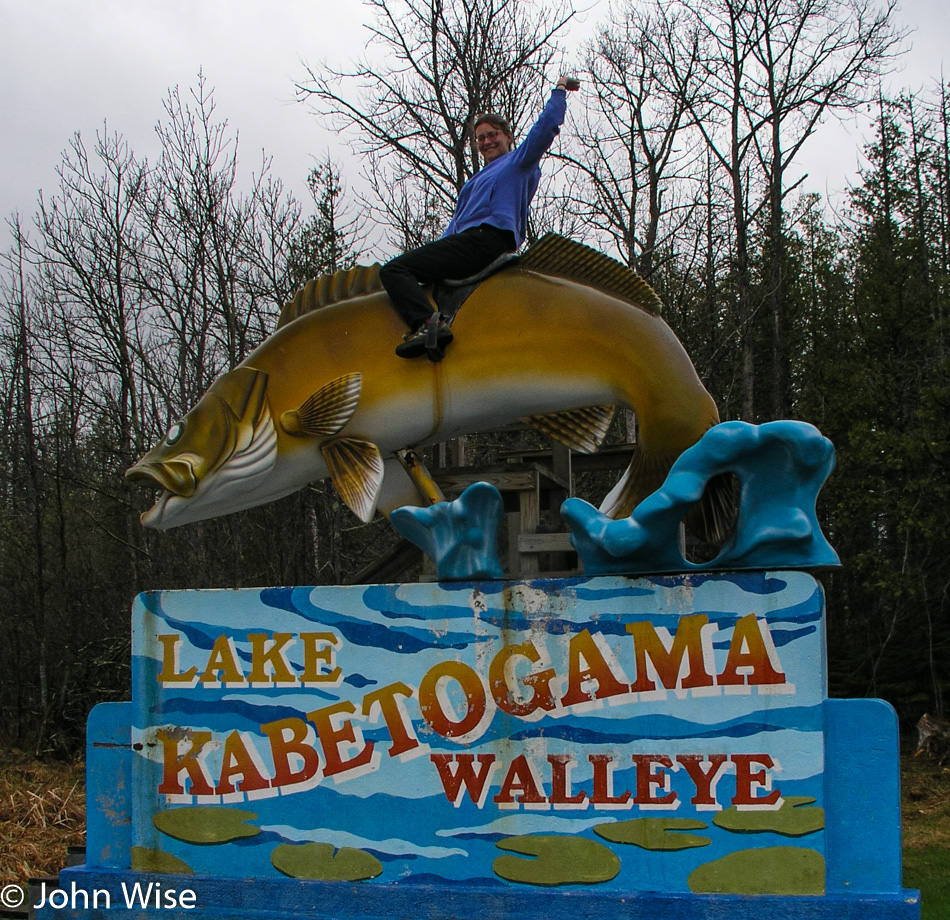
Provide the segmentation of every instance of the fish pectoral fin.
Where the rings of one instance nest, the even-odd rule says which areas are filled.
[[[362,385],[362,373],[356,372],[339,377],[331,381],[306,399],[298,409],[285,411],[281,417],[281,426],[290,435],[330,436],[337,434],[347,423],[354,413],[360,398]]]
[[[611,405],[590,407],[543,415],[524,417],[522,421],[529,424],[570,448],[579,452],[587,454],[596,452],[602,444],[614,416],[615,407]]]
[[[375,513],[377,500],[382,486],[384,471],[384,463],[378,447],[371,442],[347,438],[341,438],[322,445],[322,450],[332,483],[340,497],[362,522],[368,523]]]

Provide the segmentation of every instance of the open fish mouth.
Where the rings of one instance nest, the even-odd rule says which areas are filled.
[[[162,492],[158,499],[153,506],[140,515],[140,520],[143,525],[158,529],[163,529],[161,525],[168,502],[177,496],[167,490]]]
[[[138,463],[127,471],[126,478],[131,481],[144,482],[157,486],[163,490],[153,506],[140,515],[140,521],[145,526],[161,529],[161,523],[165,515],[167,505],[172,499],[187,500],[196,493],[197,481],[191,464],[187,460],[176,459],[169,461],[149,462],[145,461]]]
[[[164,490],[174,495],[182,497],[189,497],[194,494],[197,488],[197,480],[191,463],[185,459],[177,458],[172,460],[151,462],[143,460],[129,469],[126,473],[126,478],[131,481],[145,481],[159,486]]]
[[[270,413],[265,407],[253,427],[238,439],[238,444],[226,459],[199,478],[192,460],[182,456],[161,460],[144,459],[127,471],[126,476],[129,480],[147,482],[160,487],[163,491],[154,505],[140,516],[142,524],[153,529],[164,530],[212,516],[251,507],[271,498],[261,487],[267,481],[277,459],[277,437]]]

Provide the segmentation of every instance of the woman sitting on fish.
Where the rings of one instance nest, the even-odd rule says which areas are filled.
[[[426,353],[428,323],[437,323],[434,339],[439,353],[453,340],[453,334],[449,325],[433,308],[421,285],[448,279],[466,278],[483,270],[504,253],[517,251],[525,239],[529,207],[541,177],[540,160],[558,134],[566,113],[566,92],[579,89],[579,80],[561,75],[538,119],[520,146],[516,148],[509,123],[500,115],[489,113],[478,116],[473,125],[474,137],[485,164],[461,189],[454,214],[442,238],[397,256],[381,268],[380,279],[396,310],[410,328],[395,353],[402,358],[414,358]]]

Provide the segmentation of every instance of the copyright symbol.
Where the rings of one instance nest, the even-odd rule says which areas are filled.
[[[21,906],[25,899],[25,892],[19,885],[9,884],[2,888],[0,892],[0,903],[4,908],[15,909]]]

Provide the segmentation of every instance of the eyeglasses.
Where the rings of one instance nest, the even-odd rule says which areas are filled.
[[[503,133],[502,131],[496,129],[482,134],[476,135],[475,139],[477,144],[481,145],[487,142],[494,141],[499,135]]]

